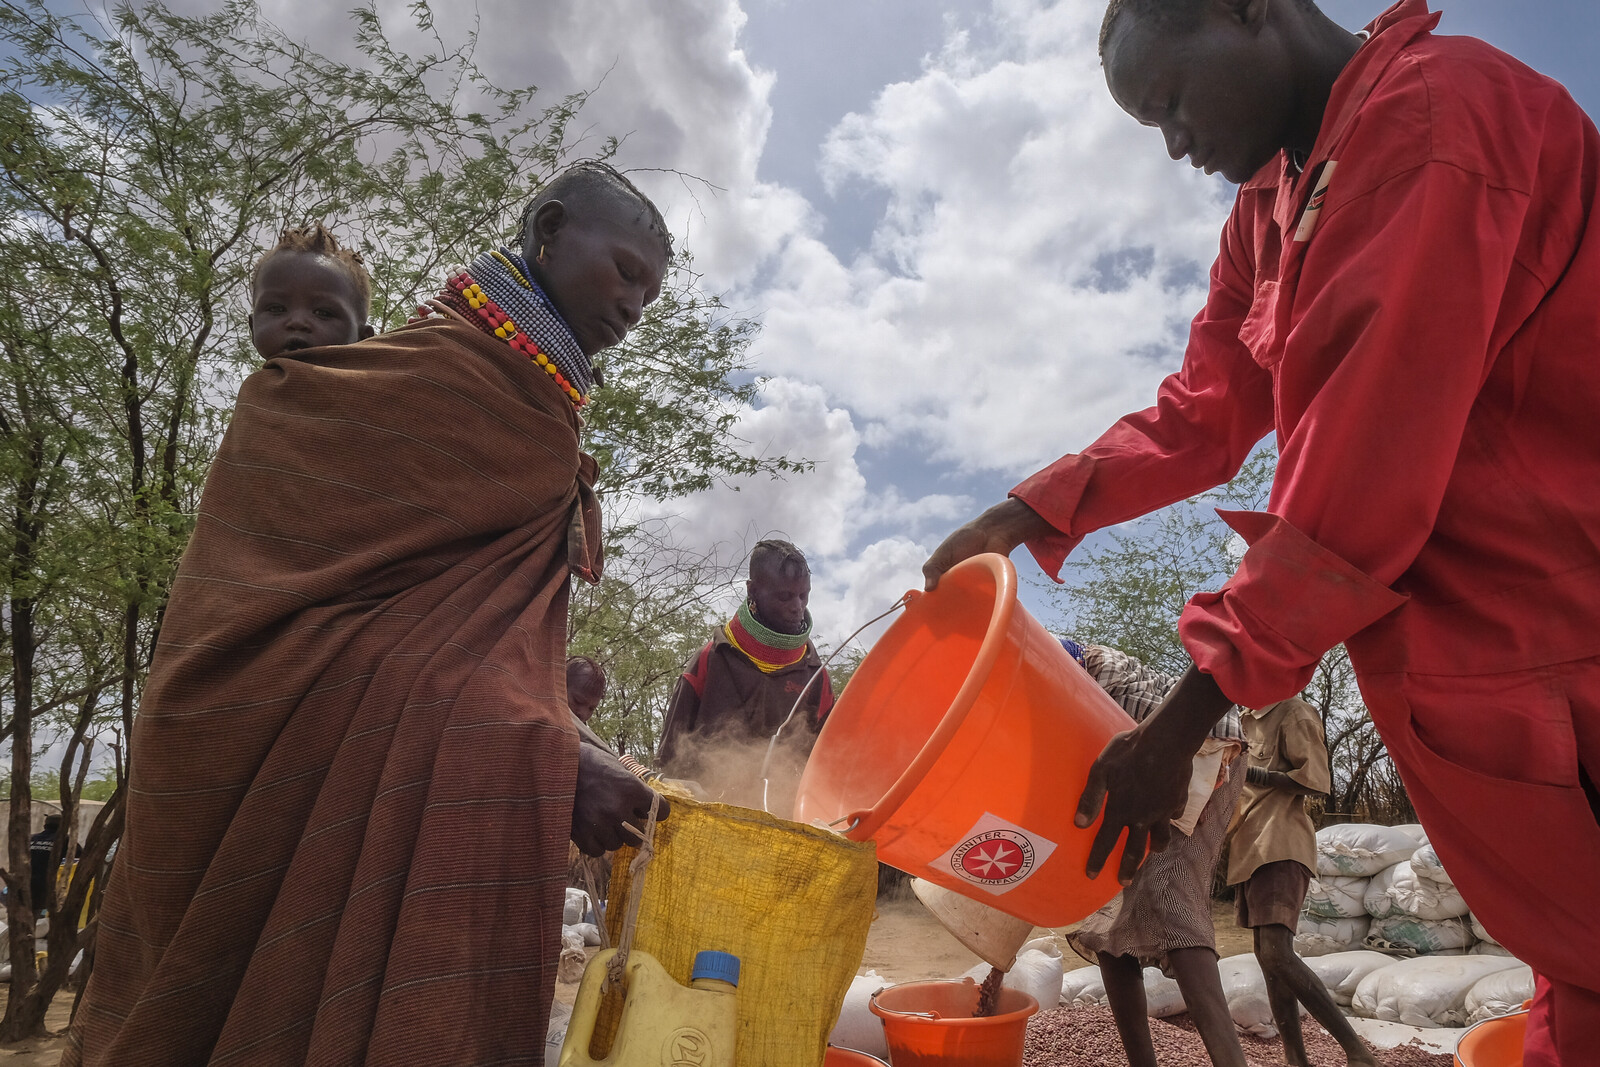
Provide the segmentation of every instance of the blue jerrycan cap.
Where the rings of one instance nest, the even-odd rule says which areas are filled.
[[[708,979],[722,981],[737,987],[739,982],[741,963],[739,957],[729,953],[711,950],[698,952],[691,972],[691,980]]]

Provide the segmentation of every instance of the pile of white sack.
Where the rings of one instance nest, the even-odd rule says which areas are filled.
[[[562,941],[564,947],[574,947],[580,949],[586,946],[600,946],[601,938],[598,926],[594,920],[593,908],[588,894],[581,889],[567,888],[565,892]]]
[[[1533,994],[1533,972],[1528,966],[1508,957],[1485,955],[1431,956],[1395,960],[1365,976],[1357,986],[1350,1005],[1355,1015],[1427,1028],[1461,1026],[1515,1010]]]
[[[1389,827],[1366,824],[1339,824],[1325,828],[1317,833],[1317,868],[1309,889],[1294,946],[1301,956],[1313,957],[1362,947],[1371,931],[1373,918],[1365,904],[1374,877],[1411,858],[1424,841],[1420,827]]]
[[[1527,965],[1500,956],[1429,956],[1401,959],[1365,948],[1312,957],[1305,961],[1341,1008],[1350,1014],[1428,1028],[1462,1026],[1518,1009],[1533,994],[1533,972]],[[1222,985],[1234,1025],[1243,1033],[1265,1038],[1277,1036],[1262,972],[1252,952],[1218,960]],[[1100,969],[1090,965],[1064,974],[1062,1006],[1093,1007],[1108,1004]],[[1186,1010],[1176,983],[1151,967],[1144,973],[1148,1015],[1164,1018]]]
[[[1506,954],[1497,944],[1480,945],[1467,905],[1418,825],[1389,827],[1367,824],[1340,824],[1324,828],[1317,835],[1318,869],[1309,889],[1295,944],[1301,955],[1310,957],[1361,947],[1405,957],[1433,955]]]
[[[557,978],[561,983],[570,984],[580,981],[587,962],[585,947],[601,946],[602,940],[598,925],[593,920],[592,907],[588,894],[581,889],[566,888],[561,939],[562,947],[558,961]]]
[[[1318,871],[1310,886],[1294,947],[1316,971],[1320,960],[1387,959],[1387,966],[1372,968],[1336,988],[1334,996],[1358,1015],[1421,1026],[1458,1026],[1515,1010],[1532,994],[1532,972],[1495,941],[1474,917],[1419,825],[1388,827],[1366,824],[1329,825],[1318,833]],[[1327,974],[1323,982],[1335,989]]]

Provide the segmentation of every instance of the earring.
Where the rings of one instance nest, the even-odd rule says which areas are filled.
[[[541,244],[539,253],[536,261],[542,264],[547,260],[546,251],[546,245]]]

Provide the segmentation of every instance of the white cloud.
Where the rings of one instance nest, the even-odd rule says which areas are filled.
[[[1217,184],[1166,160],[1157,135],[1136,125],[1110,101],[1093,51],[1099,5],[1010,1],[996,4],[984,48],[957,32],[916,80],[886,87],[869,111],[844,118],[822,149],[823,173],[833,187],[862,182],[889,193],[889,206],[867,253],[848,265],[835,260],[806,233],[792,238],[774,283],[759,296],[764,310],[763,360],[777,372],[806,373],[874,424],[874,436],[918,440],[936,457],[963,470],[1019,473],[1088,440],[1122,413],[1149,403],[1156,381],[1175,365],[1188,318],[1203,300],[1202,267],[1211,260],[1227,199]]]

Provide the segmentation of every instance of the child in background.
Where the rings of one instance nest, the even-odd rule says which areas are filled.
[[[284,229],[277,245],[261,257],[251,273],[251,311],[248,318],[254,347],[264,359],[316,347],[350,344],[375,335],[369,322],[371,282],[360,253],[342,247],[320,221],[310,226]]]
[[[1066,940],[1086,960],[1099,964],[1108,999],[1131,1067],[1156,1067],[1157,1061],[1148,1019],[1142,968],[1153,965],[1175,979],[1214,1066],[1241,1067],[1246,1062],[1220,981],[1209,892],[1226,833],[1244,782],[1242,751],[1244,739],[1238,709],[1232,709],[1219,720],[1194,756],[1189,798],[1168,848],[1152,856],[1117,897],[1085,920]],[[1116,649],[1095,645],[1083,646],[1063,637],[1062,646],[1136,723],[1149,716],[1178,681]]]
[[[1239,927],[1253,930],[1254,950],[1264,975],[1271,1012],[1283,1041],[1288,1064],[1308,1063],[1300,1023],[1300,1004],[1345,1048],[1350,1065],[1375,1065],[1375,1060],[1321,982],[1294,951],[1293,940],[1316,864],[1316,831],[1304,805],[1304,797],[1327,794],[1331,783],[1324,728],[1318,710],[1300,698],[1290,698],[1262,709],[1246,710],[1240,720],[1248,743],[1247,783],[1229,831],[1230,855],[1227,882],[1234,887]]]

